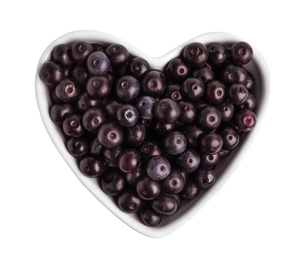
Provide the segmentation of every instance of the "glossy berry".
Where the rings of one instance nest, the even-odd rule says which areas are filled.
[[[125,138],[127,143],[131,146],[136,147],[140,145],[144,142],[146,135],[146,133],[145,126],[141,124],[137,124],[133,126],[126,129],[126,133]]]
[[[233,104],[229,101],[225,101],[218,105],[218,108],[222,116],[222,121],[225,122],[229,122],[233,117],[235,113],[235,108]]]
[[[196,118],[196,114],[197,114],[195,106],[192,103],[181,101],[180,100],[179,104],[181,111],[181,113],[179,117],[178,118],[179,121],[186,124],[193,122]]]
[[[213,44],[208,47],[209,57],[209,62],[213,65],[218,66],[224,63],[227,57],[227,55],[226,50],[224,46],[219,44]]]
[[[105,111],[101,109],[97,108],[91,108],[87,110],[86,110],[82,117],[82,124],[85,129],[89,132],[95,133],[100,127],[103,124],[107,121],[107,117]]]
[[[67,44],[59,44],[53,49],[52,56],[54,61],[59,64],[63,66],[68,66],[72,65],[73,61],[71,57],[71,47]]]
[[[249,92],[247,99],[240,105],[241,109],[250,109],[248,110],[254,111],[256,109],[257,103],[255,95],[254,95],[250,93]]]
[[[178,209],[178,204],[176,200],[173,196],[163,193],[151,202],[151,206],[153,210],[159,214],[168,215],[173,215]]]
[[[164,94],[164,97],[169,98],[175,101],[179,101],[182,100],[181,88],[180,85],[176,84],[171,84],[167,86]]]
[[[170,174],[164,179],[161,181],[163,191],[170,194],[176,194],[182,191],[185,185],[185,181],[184,178],[181,173],[178,169],[172,169]]]
[[[171,60],[170,61],[167,65],[166,69],[168,74],[174,82],[183,81],[189,75],[190,69],[188,65],[180,58],[175,58]]]
[[[141,79],[144,74],[148,71],[150,70],[150,65],[147,60],[144,59],[139,57],[134,57],[136,58],[131,59],[128,64],[128,70],[130,74],[134,77],[138,79]]]
[[[110,44],[106,49],[106,53],[108,56],[112,65],[114,66],[118,66],[122,65],[126,63],[129,57],[129,53],[128,51],[123,45],[119,44]]]
[[[50,115],[51,119],[54,123],[58,125],[62,125],[63,122],[66,117],[74,112],[74,109],[71,104],[55,104],[51,107],[50,111]]]
[[[103,173],[98,179],[98,182],[100,186],[104,193],[110,196],[114,197],[118,195],[125,189],[126,183],[124,176],[124,174],[118,169],[113,169],[111,168]]]
[[[195,101],[199,100],[203,96],[205,88],[204,84],[201,80],[194,78],[187,78],[183,83],[181,87],[181,91],[184,96],[185,97],[193,101]]]
[[[142,92],[146,95],[154,97],[158,97],[162,95],[164,93],[166,86],[166,82],[164,74],[160,71],[156,70],[150,70],[144,75],[142,79],[141,86]]]
[[[158,156],[162,154],[163,153],[161,148],[158,142],[152,141],[146,141],[141,145],[140,150],[141,154],[145,160],[147,160],[154,156]]]
[[[200,165],[207,168],[215,168],[217,165],[219,161],[220,157],[220,152],[223,150],[221,149],[218,153],[212,154],[202,154],[200,158],[201,158],[201,162]]]
[[[184,152],[177,156],[176,160],[176,164],[181,168],[188,172],[192,172],[196,170],[200,165],[200,155],[193,149],[188,149],[184,151]]]
[[[72,114],[70,115],[64,119],[62,126],[63,133],[67,136],[72,137],[78,137],[80,136],[84,133],[84,129],[81,123],[81,116],[77,114]]]
[[[181,198],[190,201],[188,200],[193,200],[195,198],[199,195],[200,190],[196,184],[192,181],[190,179],[189,183],[188,181],[180,194]]]
[[[235,64],[242,65],[246,64],[251,61],[251,60],[253,56],[253,51],[252,47],[246,42],[240,41],[233,44],[230,49],[230,57],[231,61]]]
[[[202,190],[210,188],[215,182],[216,181],[216,177],[214,171],[203,168],[199,168],[194,174],[194,181],[197,186]]]
[[[81,84],[85,84],[88,78],[88,72],[86,68],[82,65],[77,65],[72,68],[70,73],[72,78],[77,82]]]
[[[116,118],[116,113],[119,108],[124,104],[119,100],[112,98],[113,99],[109,99],[106,103],[105,105],[105,109],[107,113],[107,115],[111,118],[117,119]]]
[[[63,79],[64,73],[62,67],[55,63],[50,61],[44,62],[39,72],[40,79],[47,85],[53,86],[55,85]]]
[[[139,83],[137,79],[131,76],[123,76],[117,80],[115,87],[115,91],[116,95],[122,100],[125,101],[130,101],[136,98],[139,93],[140,89],[140,87]]]
[[[158,226],[161,223],[162,219],[162,215],[157,213],[151,209],[149,208],[144,208],[141,210],[140,217],[141,221],[147,226],[152,227]]]
[[[127,104],[123,105],[117,110],[117,117],[118,123],[122,126],[126,127],[130,127],[134,126],[137,122],[139,117],[139,114],[135,106]]]
[[[119,125],[111,122],[112,123],[106,123],[101,126],[98,132],[98,141],[105,147],[111,149],[121,145],[124,139],[124,135],[123,131]]]
[[[226,66],[225,67],[222,72],[222,80],[225,81],[223,82],[228,84],[239,83],[244,83],[246,80],[247,76],[247,72],[244,67],[237,65],[230,64]]]
[[[131,172],[135,170],[140,166],[141,162],[141,155],[139,151],[135,149],[131,148],[127,148],[129,149],[125,149],[121,154],[119,158],[119,163],[118,161],[119,168],[122,172],[127,173]]]
[[[197,69],[193,71],[192,76],[194,78],[196,78],[203,82],[205,84],[207,82],[215,79],[215,75],[212,69],[208,67],[203,67],[198,69]]]
[[[90,54],[93,50],[92,45],[87,42],[79,41],[81,42],[77,42],[72,46],[71,53],[72,57],[77,63],[81,63],[85,61],[86,59]]]
[[[109,148],[104,149],[102,153],[102,157],[106,163],[107,163],[109,167],[114,168],[118,168],[119,166],[119,159],[123,149],[122,150],[121,146],[118,146],[113,148],[107,149]]]
[[[171,168],[170,162],[163,156],[155,156],[151,158],[150,158],[147,164],[146,169],[147,175],[152,179],[157,181],[161,180],[165,178],[170,174]]]
[[[78,111],[82,112],[83,113],[90,108],[95,107],[100,107],[102,102],[100,101],[102,100],[97,100],[90,97],[87,93],[88,92],[83,92],[83,93],[79,95],[76,106],[77,106]]]
[[[101,100],[109,96],[111,91],[111,83],[107,77],[103,76],[92,76],[94,77],[90,77],[86,84],[86,90],[89,96],[92,98]]]
[[[146,176],[146,173],[142,166],[133,171],[129,173],[126,173],[125,176],[126,181],[130,186],[135,187],[135,186],[137,182],[141,177]]]
[[[227,95],[229,99],[233,104],[238,105],[243,104],[246,100],[248,97],[249,92],[248,91],[243,84],[233,83],[235,84],[230,85],[227,92]]]
[[[165,135],[173,130],[174,130],[175,126],[175,123],[168,123],[168,124],[157,121],[156,121],[153,126],[153,132],[161,136]]]
[[[205,106],[199,111],[197,117],[199,126],[203,129],[207,129],[205,130],[211,131],[217,128],[220,124],[222,120],[222,115],[218,108],[212,105],[208,105],[206,106]]]
[[[93,75],[104,75],[109,71],[110,67],[110,63],[109,59],[105,53],[103,52],[98,51],[91,53],[88,57],[86,61],[86,65],[89,72]]]
[[[151,119],[153,116],[153,109],[156,102],[156,101],[153,97],[149,96],[142,96],[137,100],[136,105],[136,107],[138,111],[140,118],[147,119]]]
[[[252,130],[256,123],[256,117],[255,113],[250,110],[246,109],[242,110],[240,110],[235,116],[235,123],[239,130],[243,131],[244,132],[248,132]]]
[[[163,144],[164,149],[168,154],[175,155],[179,154],[185,151],[185,150],[187,146],[187,142],[185,137],[181,132],[177,131],[171,131],[164,137]]]
[[[64,79],[58,83],[55,89],[55,93],[58,99],[62,102],[66,103],[70,103],[74,101],[78,98],[79,95],[81,90],[79,86],[72,80],[67,78]]]
[[[117,202],[120,209],[124,212],[129,213],[133,213],[138,212],[142,205],[142,200],[136,195],[133,192],[129,191],[125,191],[119,196]]]
[[[89,153],[93,156],[97,157],[100,156],[102,149],[103,148],[101,144],[99,143],[98,138],[94,138],[94,139],[90,141],[89,146]]]
[[[229,150],[234,148],[238,145],[239,141],[239,135],[236,131],[236,130],[231,127],[227,126],[220,131],[220,136],[222,137],[223,141],[223,149]]]
[[[199,146],[202,153],[211,155],[215,154],[219,152],[223,145],[223,140],[221,136],[219,134],[215,133],[209,133],[202,136],[202,138],[200,140]]]
[[[198,127],[194,124],[193,124],[186,126],[182,131],[182,132],[186,138],[188,146],[193,148],[197,148],[198,145],[198,141],[201,136],[204,132],[201,128]]]
[[[154,110],[154,114],[155,118],[161,122],[166,123],[171,123],[176,121],[180,115],[181,114],[181,110],[179,105],[174,101],[173,100],[168,98],[163,98],[165,99],[161,99],[155,106]]]
[[[161,191],[161,187],[159,182],[152,179],[146,176],[138,180],[136,185],[136,189],[137,193],[140,197],[141,198],[145,200],[151,200],[155,199],[159,195]]]
[[[88,144],[86,139],[82,137],[73,137],[67,140],[66,147],[68,151],[72,156],[76,158],[80,158],[84,156],[88,151]]]
[[[249,72],[247,72],[247,74],[246,78],[243,83],[248,90],[250,90],[254,89],[255,85],[255,80],[253,75]]]
[[[222,81],[215,80],[211,80],[213,81],[209,81],[206,85],[205,95],[205,99],[211,104],[218,104],[222,102],[225,98],[226,94],[226,88]]]
[[[79,165],[80,171],[86,176],[94,178],[102,175],[105,170],[107,169],[107,164],[100,158],[96,158],[91,156],[87,156],[80,160]]]
[[[201,43],[197,42],[193,42],[195,43],[191,43],[185,46],[182,53],[182,57],[183,57],[186,63],[194,67],[199,67],[201,66],[207,61],[208,57],[208,51],[206,47],[206,46]]]

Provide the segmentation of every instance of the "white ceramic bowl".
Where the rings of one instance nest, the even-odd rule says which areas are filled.
[[[57,45],[63,43],[68,43],[83,40],[90,42],[111,43],[119,43],[125,46],[132,55],[142,57],[149,61],[151,68],[162,69],[167,62],[180,54],[181,49],[188,43],[197,41],[206,44],[216,42],[225,43],[229,43],[245,39],[233,35],[219,32],[203,34],[180,45],[168,53],[160,57],[152,57],[142,51],[133,45],[126,42],[114,36],[96,31],[76,31],[64,35],[53,42],[48,46],[42,55],[38,63],[36,77],[36,96],[40,112],[45,126],[54,144],[66,162],[75,174],[87,189],[105,206],[116,216],[135,230],[147,236],[154,237],[161,237],[166,235],[175,230],[187,221],[195,212],[201,208],[204,204],[224,183],[232,173],[252,141],[254,137],[258,134],[261,127],[263,118],[269,95],[269,73],[263,57],[253,45],[254,55],[253,61],[247,66],[248,70],[252,72],[256,80],[256,94],[258,105],[256,112],[257,116],[257,124],[253,131],[243,138],[242,143],[224,160],[220,164],[216,170],[219,177],[214,185],[204,194],[202,194],[192,201],[183,204],[180,210],[174,215],[164,219],[160,225],[156,227],[148,227],[141,223],[139,219],[134,215],[125,213],[120,210],[109,196],[106,195],[99,187],[95,179],[89,178],[83,175],[79,170],[75,159],[67,152],[60,129],[51,120],[49,115],[50,101],[48,95],[48,89],[39,78],[38,73],[42,64],[50,58],[51,50]]]

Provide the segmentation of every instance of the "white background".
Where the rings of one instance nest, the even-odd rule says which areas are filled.
[[[170,4],[166,1],[54,1],[9,1],[5,4],[1,3],[0,14],[1,39],[0,44],[0,89],[1,136],[0,149],[1,153],[0,206],[0,259],[74,259],[207,259],[230,259],[234,260],[265,259],[303,259],[303,200],[302,139],[303,97],[302,68],[303,54],[302,27],[303,19],[299,5],[300,1],[261,1],[181,1]],[[220,31],[236,34],[254,44],[266,59],[271,75],[271,93],[265,120],[259,134],[232,176],[221,190],[188,222],[172,234],[159,239],[148,238],[131,229],[115,217],[85,189],[62,159],[45,131],[35,99],[34,82],[36,66],[42,53],[49,43],[65,33],[80,29],[100,30],[120,37],[154,56],[160,56],[182,43],[205,32]]]

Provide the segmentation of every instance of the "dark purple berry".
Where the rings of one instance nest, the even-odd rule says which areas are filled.
[[[80,160],[79,165],[80,171],[86,176],[94,178],[97,177],[101,176],[106,169],[107,169],[107,164],[100,158],[96,158],[91,156],[87,156]]]
[[[168,124],[157,121],[156,121],[154,125],[153,124],[153,129],[154,133],[155,133],[161,136],[165,135],[173,130],[174,130],[175,126],[175,123],[168,123]]]
[[[162,154],[162,150],[158,142],[152,141],[146,141],[148,142],[145,142],[141,145],[140,150],[141,154],[145,160],[147,160],[154,156],[158,156]]]
[[[146,173],[142,166],[133,171],[129,173],[126,173],[125,176],[127,182],[130,186],[135,187],[135,186],[137,182],[141,177],[146,176]]]
[[[241,109],[250,109],[248,110],[254,111],[256,109],[257,103],[255,95],[254,95],[250,93],[249,92],[247,99],[240,105]]]
[[[47,85],[53,86],[55,85],[63,79],[64,73],[62,67],[55,63],[50,61],[46,61],[48,62],[43,63],[42,67],[41,67],[39,75],[41,80]]]
[[[201,43],[197,42],[193,42],[195,43],[191,43],[185,46],[183,50],[182,55],[186,63],[194,67],[201,67],[207,61],[208,57],[208,51],[206,47],[206,46]]]
[[[82,117],[82,124],[85,129],[89,132],[91,132],[93,133],[97,131],[101,125],[105,123],[107,120],[106,114],[104,111],[104,110],[97,108],[91,108],[87,110],[86,110]]]
[[[240,41],[233,44],[230,49],[230,57],[231,61],[235,64],[242,65],[246,64],[251,61],[251,60],[253,56],[253,51],[252,47],[246,42]]]
[[[120,209],[124,212],[129,213],[133,213],[138,212],[142,205],[142,200],[136,195],[132,192],[130,191],[126,191],[120,195],[117,202]]]
[[[196,78],[187,78],[183,83],[181,87],[181,91],[184,96],[185,97],[193,101],[195,101],[199,100],[203,96],[205,88],[204,83],[200,80]]]
[[[193,72],[192,77],[198,79],[204,83],[204,84],[209,81],[214,80],[215,76],[215,75],[212,69],[208,67],[204,67],[197,69],[194,71]]]
[[[63,122],[65,118],[74,112],[74,110],[71,104],[55,104],[51,107],[50,111],[50,115],[51,119],[54,123],[58,125],[62,125]]]
[[[247,75],[245,81],[243,83],[248,90],[250,90],[254,89],[255,85],[255,80],[253,76],[250,72],[247,72]]]
[[[169,98],[175,101],[179,101],[182,100],[181,88],[180,85],[175,84],[171,84],[167,86],[164,94],[164,97]]]
[[[64,119],[62,126],[63,131],[66,136],[73,137],[77,137],[81,136],[84,132],[84,130],[81,123],[81,116],[77,114],[72,114],[70,115]]]
[[[219,44],[213,44],[208,47],[209,57],[209,62],[213,65],[217,66],[223,64],[225,61],[227,57],[226,51],[225,47]]]
[[[141,124],[137,124],[133,126],[126,129],[126,134],[125,138],[127,142],[130,146],[136,147],[140,145],[144,142],[146,134],[145,126]]]
[[[146,95],[150,96],[157,97],[161,96],[164,92],[166,87],[166,82],[164,74],[160,71],[156,70],[151,70],[145,74],[142,79],[141,86],[142,92]]]
[[[245,68],[241,66],[230,64],[223,69],[222,76],[222,80],[225,81],[223,82],[228,84],[239,83],[244,83],[246,80],[247,76],[247,72]]]
[[[77,102],[77,109],[81,112],[83,113],[84,112],[90,108],[95,107],[100,107],[102,102],[99,100],[94,99],[90,97],[87,93],[88,92],[83,92],[83,93],[79,95]]]
[[[161,182],[163,191],[168,193],[171,194],[176,194],[182,191],[185,185],[185,181],[184,178],[181,173],[178,169],[172,169],[170,174],[164,179]]]
[[[216,181],[216,177],[214,171],[203,168],[199,168],[195,173],[194,171],[194,181],[197,186],[201,189],[207,189],[211,187],[215,182]]]
[[[252,130],[256,123],[256,117],[255,113],[250,110],[246,109],[242,110],[240,110],[235,116],[235,123],[239,130],[243,131],[244,132],[248,132]]]
[[[68,151],[72,156],[76,158],[80,158],[84,156],[88,151],[88,144],[85,138],[81,137],[73,137],[67,140],[66,146]]]
[[[79,95],[81,90],[79,86],[72,80],[67,78],[64,79],[58,83],[55,89],[55,93],[58,99],[63,102],[66,103],[70,103],[74,101],[78,98]]]
[[[76,65],[71,69],[71,73],[70,73],[72,78],[77,82],[81,84],[85,84],[88,78],[88,74],[87,70],[84,66],[80,65]]]
[[[125,188],[126,184],[125,180],[124,175],[119,169],[110,169],[106,171],[105,171],[99,179],[98,177],[98,182],[101,188],[104,192],[106,194],[110,196],[114,197],[120,194]]]
[[[140,87],[139,83],[137,79],[131,76],[123,76],[118,79],[115,86],[115,90],[116,94],[121,100],[126,101],[130,101],[135,99],[139,93],[140,89]]]
[[[202,153],[211,155],[215,154],[219,152],[223,145],[223,140],[221,136],[219,134],[215,133],[209,133],[202,136],[202,138],[200,140],[199,146]]]
[[[216,80],[211,80],[213,81],[210,81],[206,84],[205,97],[207,101],[211,104],[218,104],[222,102],[225,98],[226,94],[226,88],[224,84],[220,81]]]
[[[98,99],[102,100],[110,95],[111,87],[111,83],[107,77],[103,76],[92,76],[94,77],[90,77],[86,84],[86,90],[88,94],[91,98]]]
[[[72,57],[77,63],[81,63],[85,61],[86,59],[90,54],[93,50],[92,45],[86,42],[80,41],[81,42],[77,42],[72,46],[71,53]]]
[[[177,81],[176,82],[185,80],[188,75],[189,75],[190,70],[189,66],[181,59],[179,58],[175,58],[171,60],[170,61],[167,65],[166,69],[169,75],[173,81]]]
[[[118,163],[119,167],[122,172],[127,173],[131,172],[135,170],[140,166],[141,162],[141,155],[139,151],[135,149],[131,148],[127,148],[129,149],[125,149],[121,154],[119,158],[119,162]]]
[[[122,126],[126,127],[130,127],[134,126],[137,122],[139,117],[139,114],[135,106],[127,104],[123,105],[117,110],[117,117],[118,123]]]
[[[156,102],[154,98],[150,96],[142,96],[137,100],[136,105],[136,107],[138,111],[140,117],[144,119],[151,119],[153,116],[153,109]]]
[[[99,143],[98,138],[95,138],[90,142],[89,147],[89,153],[94,156],[96,157],[100,156],[102,149],[103,148],[101,144]]]
[[[98,141],[105,147],[111,149],[117,147],[121,145],[124,139],[124,136],[123,131],[119,125],[111,122],[112,123],[106,123],[101,126],[98,132]]]
[[[58,63],[63,66],[68,66],[72,65],[73,62],[71,56],[71,47],[67,44],[58,44],[53,50],[52,54],[53,60],[57,63]]]
[[[201,137],[204,132],[202,129],[198,128],[195,124],[193,124],[186,126],[182,131],[182,132],[186,138],[187,139],[187,143],[189,147],[196,148],[198,147],[198,141],[200,137]]]
[[[193,122],[196,118],[196,114],[197,114],[195,106],[191,103],[183,101],[180,101],[179,104],[181,111],[181,113],[179,117],[178,116],[178,121],[179,121],[186,124]]]
[[[225,126],[220,132],[220,136],[221,136],[223,140],[223,144],[222,148],[228,150],[235,148],[238,145],[239,141],[239,135],[236,131],[236,130],[229,126]]]
[[[108,56],[113,66],[118,66],[122,65],[126,63],[129,57],[129,53],[127,49],[122,45],[118,44],[110,44],[106,49],[106,53]]]
[[[140,218],[145,225],[150,227],[154,227],[159,225],[161,223],[162,219],[162,215],[157,213],[151,209],[147,208],[143,208],[141,211],[140,216]]]
[[[225,122],[229,122],[233,117],[235,113],[235,108],[233,104],[229,101],[226,101],[218,105],[218,108],[220,112],[222,115],[222,121]]]
[[[200,109],[197,116],[198,120],[198,123],[201,128],[210,131],[215,130],[220,124],[222,120],[222,115],[218,108],[212,105],[207,105]]]
[[[104,75],[109,71],[110,67],[110,63],[109,59],[105,53],[103,52],[97,51],[90,54],[87,59],[86,64],[88,71],[93,75]]]
[[[198,196],[199,194],[200,189],[198,187],[193,181],[188,181],[190,182],[187,182],[184,188],[180,194],[181,198],[185,200],[192,200]]]
[[[151,206],[153,210],[159,214],[168,215],[173,215],[178,209],[178,203],[176,199],[174,197],[164,193],[162,193],[155,199],[151,202]]]
[[[201,161],[200,165],[207,168],[212,168],[216,167],[220,158],[220,155],[218,154],[222,151],[222,148],[219,152],[219,153],[213,154],[202,154],[201,157]]]
[[[180,106],[176,102],[171,99],[167,98],[163,98],[165,99],[161,99],[155,106],[154,110],[154,114],[155,118],[161,122],[166,123],[171,123],[175,122],[178,118],[180,116],[181,112]]]
[[[227,94],[228,97],[231,102],[236,105],[239,105],[244,103],[248,97],[249,92],[248,91],[243,84],[234,83],[228,87]]]
[[[184,152],[177,156],[176,160],[176,164],[181,168],[188,172],[191,172],[196,171],[200,164],[200,155],[193,149],[188,149],[184,151]]]
[[[122,152],[122,148],[119,146],[109,149],[108,148],[103,151],[102,153],[102,157],[108,165],[109,167],[114,168],[118,168],[119,166],[119,159]]]
[[[131,75],[138,79],[141,79],[144,74],[148,71],[150,70],[150,64],[145,59],[137,57],[136,57],[129,61],[128,66],[128,70]]]
[[[161,187],[158,181],[156,181],[146,176],[138,180],[136,186],[136,190],[138,194],[140,197],[141,198],[145,200],[151,200],[155,199],[159,195],[161,191]]]
[[[171,131],[164,137],[163,144],[164,149],[168,154],[175,155],[179,154],[185,151],[185,150],[187,146],[187,142],[185,137],[181,132],[177,131]]]
[[[162,180],[168,176],[170,174],[171,168],[170,162],[163,156],[155,156],[151,158],[150,158],[147,164],[146,169],[147,175],[152,179],[157,181]]]

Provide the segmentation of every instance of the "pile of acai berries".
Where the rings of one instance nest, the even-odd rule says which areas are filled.
[[[49,60],[43,63],[39,71],[39,76],[49,90],[51,120],[60,127],[68,151],[77,161],[80,170],[84,175],[97,180],[103,192],[112,197],[123,212],[134,213],[148,226],[156,226],[160,224],[163,217],[175,214],[184,202],[196,198],[200,191],[205,191],[213,185],[217,178],[216,167],[222,158],[228,156],[231,150],[238,146],[241,136],[252,130],[256,123],[255,108],[256,104],[254,76],[243,66],[252,60],[254,50],[247,42],[236,42],[228,45],[216,43],[205,45],[196,41],[187,45],[181,51],[178,57],[171,59],[161,71],[151,68],[147,60],[133,55],[123,46],[117,43],[103,44],[79,41],[68,44],[60,44],[53,49]]]

